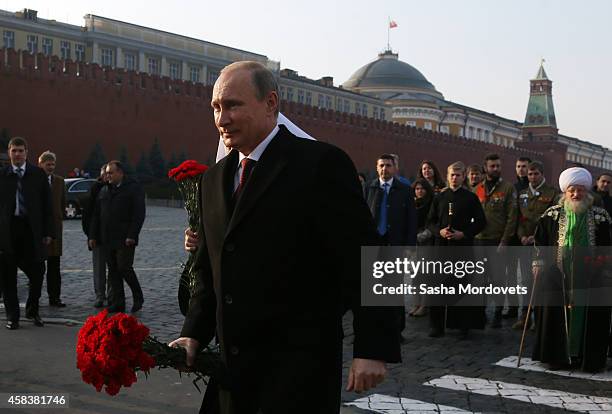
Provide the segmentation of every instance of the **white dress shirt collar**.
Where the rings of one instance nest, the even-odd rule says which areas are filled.
[[[24,163],[21,167],[16,166],[11,164],[12,168],[14,173],[17,174],[18,167],[19,168],[21,168],[23,172],[21,173],[25,174],[26,168],[26,164],[28,163]]]
[[[389,189],[392,186],[394,178],[392,177],[388,181],[382,180],[384,179],[379,178],[379,184],[382,189],[384,183],[388,184]]]
[[[247,156],[246,156],[239,152],[239,157],[238,161],[240,166],[240,162],[245,158],[248,158],[255,161],[258,161],[273,138],[274,138],[280,129],[277,123],[270,133],[264,140],[260,142],[256,148]]]

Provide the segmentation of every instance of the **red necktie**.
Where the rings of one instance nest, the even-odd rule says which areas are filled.
[[[242,169],[239,180],[239,184],[234,193],[233,197],[236,201],[243,190],[250,175],[252,170],[255,165],[256,161],[248,158],[244,158],[241,162]]]

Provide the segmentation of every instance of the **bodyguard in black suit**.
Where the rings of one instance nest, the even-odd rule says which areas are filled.
[[[376,386],[386,375],[385,361],[399,362],[399,337],[388,309],[360,307],[360,246],[377,243],[374,225],[365,203],[353,164],[344,152],[328,144],[296,138],[285,127],[276,125],[279,101],[275,77],[263,65],[253,62],[239,62],[225,68],[214,86],[212,102],[216,124],[227,146],[233,148],[229,155],[205,173],[202,179],[202,227],[198,232],[199,285],[197,293],[192,297],[181,335],[172,345],[186,347],[189,365],[198,347],[207,345],[217,334],[232,384],[219,392],[220,412],[241,414],[270,413],[339,413],[342,361],[341,320],[345,304],[353,310],[355,335],[352,367],[349,372],[348,389],[360,391]],[[189,231],[186,246],[193,247],[194,235]],[[209,407],[203,406],[201,412],[209,413]]]
[[[414,194],[411,187],[403,183],[396,177],[397,167],[394,156],[390,154],[382,154],[377,161],[377,168],[378,178],[370,182],[366,189],[366,199],[372,215],[377,223],[377,229],[382,240],[382,244],[388,246],[416,246],[417,216],[414,200]],[[398,328],[401,333],[405,328],[405,306],[396,307],[398,322]]]
[[[382,154],[377,161],[378,178],[370,182],[366,189],[366,199],[372,215],[376,220],[378,232],[382,236],[384,245],[399,246],[416,246],[416,234],[417,230],[416,209],[414,201],[414,194],[410,186],[399,181],[395,176],[397,170],[393,156],[389,154]]]
[[[15,137],[9,142],[8,151],[11,164],[2,170],[0,178],[0,277],[3,287],[3,295],[7,319],[7,329],[18,329],[20,314],[17,292],[17,268],[21,269],[29,278],[29,293],[26,305],[26,317],[33,320],[34,324],[43,327],[43,322],[39,315],[39,301],[43,281],[46,246],[51,242],[53,235],[51,194],[46,175],[43,170],[27,162],[27,143],[23,138]]]

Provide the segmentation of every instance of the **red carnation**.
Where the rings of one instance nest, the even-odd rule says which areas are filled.
[[[105,309],[97,315],[89,317],[79,332],[77,344],[77,367],[81,372],[83,381],[93,385],[99,393],[104,388],[109,395],[116,395],[122,387],[128,387],[137,381],[136,371],[142,371],[148,373],[152,367],[172,367],[177,369],[185,359],[185,351],[180,348],[172,348],[149,336],[149,329],[132,316],[120,312],[110,317]],[[201,379],[205,376],[215,376],[219,382],[227,382],[225,368],[219,357],[218,353],[207,350],[198,355],[194,370],[196,381]]]
[[[193,178],[198,176],[204,173],[208,168],[206,165],[200,164],[194,160],[186,160],[177,167],[172,169],[168,173],[168,177],[173,179],[178,182],[179,182],[188,178]]]

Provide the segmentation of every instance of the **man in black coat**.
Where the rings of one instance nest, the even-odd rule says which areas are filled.
[[[53,235],[53,226],[51,194],[46,174],[43,170],[27,162],[27,143],[24,138],[16,137],[9,141],[8,153],[11,164],[0,172],[0,275],[7,318],[6,328],[12,330],[19,328],[20,313],[17,292],[17,268],[21,269],[29,279],[29,292],[26,304],[26,317],[33,320],[35,325],[42,327],[43,322],[39,315],[39,301],[43,280],[46,248],[51,242]]]
[[[366,189],[366,200],[377,225],[378,232],[381,237],[383,246],[416,246],[417,221],[416,210],[414,200],[414,194],[410,186],[401,182],[397,177],[398,170],[395,158],[392,154],[382,154],[377,161],[377,168],[378,178],[370,182]],[[398,325],[401,333],[405,328],[405,308],[402,306],[397,308]]]
[[[349,306],[353,311],[355,336],[353,358],[346,389],[360,391],[376,386],[386,375],[385,362],[399,362],[399,336],[393,320],[393,312],[383,308],[367,308],[360,305],[360,246],[378,243],[375,227],[364,201],[354,166],[346,154],[337,148],[324,143],[297,138],[277,122],[279,100],[276,79],[263,65],[255,62],[238,62],[225,68],[215,84],[212,100],[216,125],[228,147],[232,148],[230,154],[206,172],[201,181],[202,226],[198,233],[198,290],[192,297],[180,338],[170,345],[186,347],[188,365],[192,363],[198,348],[206,345],[217,335],[230,378],[229,387],[219,389],[220,412],[236,414],[275,413],[339,413],[342,360],[341,321],[344,308]],[[192,232],[187,231],[186,247],[192,247],[196,241]]]
[[[107,164],[106,171],[109,185],[102,188],[98,196],[92,217],[89,238],[89,247],[93,249],[100,245],[102,246],[107,262],[111,287],[108,310],[112,312],[125,312],[125,296],[123,283],[124,279],[132,291],[133,305],[131,311],[133,313],[141,309],[144,301],[142,290],[133,267],[135,249],[138,244],[138,238],[145,219],[145,199],[144,192],[140,184],[130,177],[125,175],[122,164],[118,161],[111,161]]]

